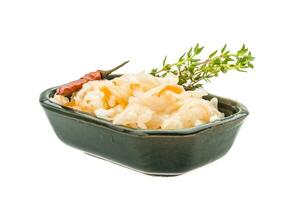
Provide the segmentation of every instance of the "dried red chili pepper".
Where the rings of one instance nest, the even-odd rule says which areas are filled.
[[[115,67],[110,70],[105,71],[103,70],[98,70],[94,72],[91,72],[85,75],[79,79],[68,83],[61,86],[57,88],[56,93],[56,94],[61,95],[68,97],[72,95],[75,92],[82,88],[83,84],[93,80],[99,80],[104,79],[110,74],[123,66],[129,62],[130,61],[126,61],[121,64]]]

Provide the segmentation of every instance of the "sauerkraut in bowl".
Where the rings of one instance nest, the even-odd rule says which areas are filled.
[[[192,91],[185,91],[183,87],[177,84],[178,77],[170,75],[163,78],[159,78],[145,73],[139,73],[137,74],[126,74],[111,80],[96,80],[85,83],[81,89],[73,94],[70,98],[60,95],[55,94],[51,101],[70,108],[89,113],[98,117],[111,121],[113,124],[122,125],[133,128],[148,129],[176,129],[189,128],[204,124],[220,119],[224,118],[224,114],[219,111],[217,106],[218,102],[217,98],[213,98],[209,101],[202,98],[208,94],[203,88]]]

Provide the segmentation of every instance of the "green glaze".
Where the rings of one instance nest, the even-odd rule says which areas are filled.
[[[155,130],[133,129],[122,126],[114,125],[110,122],[85,113],[62,107],[50,101],[49,98],[55,93],[56,87],[48,89],[41,93],[40,98],[40,103],[44,109],[49,120],[56,134],[60,140],[69,145],[90,154],[147,174],[166,176],[178,175],[202,166],[223,156],[229,150],[232,145],[240,127],[248,114],[246,107],[239,103],[229,99],[218,97],[219,103],[219,110],[225,113],[225,118],[205,125],[201,125],[193,128],[172,130]],[[209,95],[206,99],[211,99],[215,95]]]

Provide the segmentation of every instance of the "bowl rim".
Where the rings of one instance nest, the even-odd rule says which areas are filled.
[[[131,128],[120,125],[116,125],[109,121],[104,119],[98,118],[96,116],[69,108],[60,105],[51,101],[49,96],[53,95],[58,86],[52,87],[43,91],[40,95],[39,101],[42,106],[47,109],[53,111],[66,117],[76,118],[77,122],[79,120],[85,123],[92,123],[93,125],[104,126],[111,129],[127,134],[138,136],[184,136],[193,135],[210,128],[224,124],[229,122],[238,120],[246,117],[249,113],[248,109],[242,104],[237,101],[211,94],[208,95],[208,97],[215,97],[219,100],[226,101],[230,107],[235,107],[238,111],[233,114],[222,119],[217,120],[203,125],[196,126],[191,128],[175,129],[170,130],[152,129],[145,129]]]

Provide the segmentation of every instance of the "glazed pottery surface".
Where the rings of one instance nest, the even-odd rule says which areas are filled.
[[[56,87],[45,90],[40,96],[40,102],[58,138],[66,144],[81,150],[87,153],[138,171],[148,174],[166,176],[178,175],[202,166],[223,156],[229,150],[232,145],[240,127],[248,114],[246,107],[235,101],[221,97],[217,97],[219,102],[219,110],[224,113],[226,117],[221,120],[187,129],[163,130],[134,129],[113,124],[106,120],[98,118],[92,115],[61,106],[50,101],[56,90]],[[217,96],[209,95],[205,98],[210,99]]]

